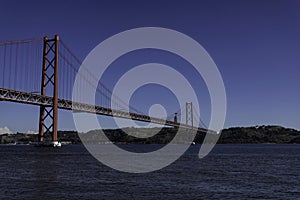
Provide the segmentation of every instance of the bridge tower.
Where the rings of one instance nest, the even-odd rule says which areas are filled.
[[[192,102],[186,102],[186,125],[191,125],[193,128],[194,123],[193,125],[194,122],[193,121],[193,109]]]
[[[174,115],[174,123],[178,123],[178,114],[177,111]]]
[[[39,129],[39,142],[43,142],[46,134],[51,134],[53,144],[57,143],[57,133],[58,111],[58,44],[59,38],[57,34],[53,39],[49,39],[48,37],[44,37],[43,48],[42,71],[41,94],[43,96],[53,96],[52,101],[52,106],[40,106]]]

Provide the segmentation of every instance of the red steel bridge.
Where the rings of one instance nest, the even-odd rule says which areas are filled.
[[[47,37],[14,41],[0,41],[0,101],[7,101],[19,103],[36,105],[40,107],[39,122],[39,141],[42,142],[46,134],[50,134],[53,142],[57,141],[58,119],[58,109],[71,110],[80,112],[95,113],[101,115],[111,116],[128,119],[175,127],[180,126],[189,129],[197,129],[204,134],[208,131],[204,124],[197,113],[193,113],[193,106],[191,102],[187,103],[184,109],[185,117],[185,123],[180,123],[178,119],[182,109],[166,119],[157,118],[146,115],[129,105],[130,112],[124,111],[124,107],[129,106],[118,97],[113,95],[110,89],[100,82],[96,90],[99,95],[100,100],[99,105],[93,105],[82,102],[72,102],[72,88],[74,83],[75,77],[82,62],[75,55],[57,35],[51,39]],[[91,80],[97,80],[90,71],[88,77],[79,77],[87,83],[80,87],[83,89],[88,86],[91,86]],[[114,109],[111,108],[111,101],[114,105]]]

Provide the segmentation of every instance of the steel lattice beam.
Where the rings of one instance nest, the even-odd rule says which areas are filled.
[[[145,115],[129,112],[107,108],[101,106],[97,106],[78,102],[73,102],[69,100],[62,99],[58,99],[58,109],[71,110],[78,112],[93,113],[101,115],[112,116],[120,118],[130,119],[138,121],[149,122],[156,124],[158,124],[176,127],[180,126],[189,129],[198,129],[199,132],[205,133],[208,131],[213,132],[213,131],[198,127],[194,127],[190,125],[177,123],[173,121],[166,120]],[[53,106],[53,98],[48,96],[43,96],[36,94],[18,91],[0,88],[0,100],[8,101],[27,104],[49,107]],[[72,106],[74,107],[72,110]]]

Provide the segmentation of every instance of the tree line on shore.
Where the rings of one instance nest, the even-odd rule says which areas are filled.
[[[294,129],[286,128],[279,126],[255,126],[251,127],[235,127],[222,130],[222,132],[218,141],[219,144],[253,144],[268,143],[281,144],[300,143],[300,131]],[[147,144],[167,144],[174,138],[177,132],[177,128],[169,128],[165,127],[163,128],[135,128],[111,129],[103,130],[107,138],[114,143],[124,143]],[[58,131],[58,139],[63,142],[67,142],[75,144],[81,143],[82,141],[87,142],[105,143],[105,137],[101,134],[99,130],[95,130],[85,133],[78,133],[75,131]],[[9,144],[13,143],[22,144],[26,144],[38,141],[38,134],[28,134],[18,133],[16,134],[4,134],[0,135],[0,144]],[[205,136],[205,134],[199,132],[194,139],[194,143],[202,143]],[[187,132],[177,139],[178,143],[184,142],[192,136]],[[48,134],[45,139],[49,141],[52,137]],[[136,135],[142,136],[143,138],[131,136]],[[154,135],[153,133],[158,133]]]

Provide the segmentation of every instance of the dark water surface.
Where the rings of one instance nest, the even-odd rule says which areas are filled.
[[[200,146],[196,145],[192,146],[184,156],[171,165],[159,171],[143,174],[133,174],[118,172],[100,163],[89,154],[82,145],[67,145],[59,149],[47,148],[38,148],[31,146],[1,146],[0,147],[0,199],[131,199],[226,199],[248,199],[252,198],[269,199],[300,199],[300,145],[217,145],[211,154],[200,161],[197,154]],[[134,149],[150,149],[152,145],[129,145]]]

